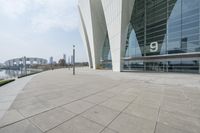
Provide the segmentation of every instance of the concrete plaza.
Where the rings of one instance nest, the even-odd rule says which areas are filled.
[[[32,78],[19,93],[0,121],[0,133],[200,133],[200,75],[186,74],[162,73],[116,73],[109,71],[98,71],[90,70],[86,68],[77,69],[77,75],[72,77],[72,72],[67,69],[63,69],[44,72],[37,75]],[[5,101],[0,101],[2,103]]]

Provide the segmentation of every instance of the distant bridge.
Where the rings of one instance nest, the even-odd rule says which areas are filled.
[[[47,64],[47,60],[46,59],[38,58],[24,57],[20,58],[11,59],[5,62],[5,67],[8,68],[19,68],[21,66],[25,66],[30,65],[28,66],[39,65],[43,65]]]

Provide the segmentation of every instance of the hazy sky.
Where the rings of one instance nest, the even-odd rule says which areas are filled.
[[[62,58],[64,53],[68,56],[70,56],[72,52],[72,45],[75,44],[77,45],[77,61],[87,61],[85,50],[79,32],[79,18],[77,6],[77,0],[0,0],[0,62],[3,62],[8,59],[13,58],[25,56],[32,57],[41,57],[49,60],[49,56],[53,56],[55,60]]]

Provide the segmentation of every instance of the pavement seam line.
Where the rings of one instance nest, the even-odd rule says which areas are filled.
[[[133,100],[120,112],[119,113],[109,124],[104,127],[104,129],[101,129],[103,130],[98,133],[102,133],[105,129],[109,127],[109,125],[121,115],[131,104],[135,101],[138,96],[137,96],[133,99],[135,100]]]
[[[162,100],[159,106],[158,115],[154,129],[154,133],[156,133],[156,131],[157,125],[159,121],[159,117],[161,108],[161,104],[163,103],[163,97]]]
[[[81,113],[77,114],[73,117],[67,120],[56,126],[52,128],[47,131],[43,132],[46,133],[54,129],[67,122],[79,116],[83,118],[86,118],[82,116],[80,116],[89,110],[98,106],[104,102],[105,101],[98,103],[100,104],[95,104],[95,105],[87,109]],[[105,126],[98,123],[87,118],[86,119],[95,123],[101,126],[105,127]],[[107,99],[109,99],[113,98],[111,97],[109,98]],[[66,110],[68,111],[67,108]],[[69,112],[71,112],[70,110]],[[74,113],[73,111],[72,113]],[[114,96],[113,95],[113,97],[114,97]]]
[[[22,119],[18,121],[5,125],[1,127],[0,128],[1,129],[6,127],[17,123],[30,118],[41,114],[55,109],[61,107],[72,103],[77,101],[82,100],[93,95],[103,92],[107,90],[112,89],[118,86],[119,85],[121,84],[115,84],[117,85],[113,85],[111,88],[107,88],[94,93],[79,99],[73,101],[62,105],[57,106],[57,107],[52,108],[48,110],[46,110],[37,114],[27,117],[26,117],[22,114],[21,114],[20,110],[19,112],[17,108],[16,110],[23,116],[24,116],[24,119]],[[45,104],[44,106],[46,107]]]

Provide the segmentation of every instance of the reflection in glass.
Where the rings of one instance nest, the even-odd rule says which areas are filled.
[[[103,67],[103,68],[112,69],[112,64],[111,59],[112,61],[111,57],[110,44],[108,36],[108,34],[105,39],[102,51],[101,63]]]
[[[157,55],[180,54],[185,53],[200,52],[200,0],[135,0],[131,18],[130,23],[127,27],[127,37],[124,57],[132,57],[130,58],[138,57],[153,56]],[[180,59],[172,60],[168,59],[168,61],[149,61],[143,62],[143,60],[139,61],[124,61],[124,69],[137,69],[141,67],[146,67],[142,70],[165,71],[179,71],[186,70],[191,71],[190,69],[194,70],[198,70],[197,60],[187,61],[181,61],[185,59]],[[152,49],[151,43],[158,44],[156,51]]]

